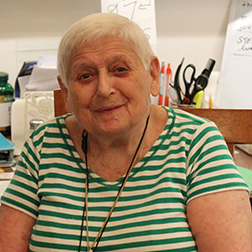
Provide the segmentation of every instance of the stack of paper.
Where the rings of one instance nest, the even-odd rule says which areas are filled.
[[[59,86],[57,79],[58,72],[57,69],[57,57],[55,56],[46,56],[44,57],[39,57],[37,62],[25,62],[22,68],[18,77],[17,78],[17,85],[15,85],[19,87],[14,89],[16,90],[20,90],[20,94],[15,93],[16,97],[24,98],[24,95],[26,91],[51,91],[60,87]],[[26,72],[31,73],[29,74],[20,74],[25,71],[26,68]]]
[[[0,199],[6,189],[10,182],[9,180],[4,180],[0,181]]]

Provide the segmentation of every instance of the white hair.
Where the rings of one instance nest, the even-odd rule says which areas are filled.
[[[67,30],[60,43],[58,51],[58,72],[64,84],[67,85],[67,81],[71,73],[71,66],[74,55],[83,47],[91,45],[95,42],[101,42],[105,38],[113,38],[113,37],[121,39],[125,44],[132,48],[143,64],[146,69],[148,69],[151,61],[151,59],[154,54],[150,45],[147,37],[142,30],[137,24],[125,17],[112,13],[97,13],[84,17],[75,23]]]

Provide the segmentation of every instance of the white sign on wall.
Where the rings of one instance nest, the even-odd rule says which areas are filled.
[[[156,29],[155,6],[155,0],[138,0],[134,1],[130,0],[101,0],[101,11],[105,13],[108,12],[112,12],[126,17],[138,24],[142,29],[148,38],[154,52],[156,53],[157,40]]]
[[[215,103],[219,108],[244,109],[252,109],[252,97],[251,99],[252,91],[252,0],[248,1],[240,0],[232,0],[231,5],[230,18],[227,31],[224,51],[218,87],[216,94]]]

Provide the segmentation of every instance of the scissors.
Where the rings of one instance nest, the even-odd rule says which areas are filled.
[[[194,65],[192,64],[187,65],[184,70],[183,73],[183,79],[185,86],[185,97],[188,98],[190,103],[192,103],[194,96],[200,91],[205,89],[208,83],[208,80],[211,73],[215,64],[215,60],[211,59],[209,59],[206,66],[202,72],[197,78],[195,77],[196,69]],[[187,74],[185,73],[191,68],[192,70],[190,80],[191,81],[187,81],[187,77],[186,79]],[[184,98],[184,102],[186,103],[185,100]]]
[[[181,68],[184,60],[184,58],[182,58],[182,60],[177,69],[175,75],[174,82],[174,86],[172,86],[175,90],[177,94],[177,97],[179,104],[182,104],[182,100],[180,92],[181,92],[179,77]]]
[[[191,102],[186,98],[180,86],[180,79],[179,77],[182,65],[183,65],[184,59],[183,57],[182,60],[177,69],[175,75],[174,81],[174,85],[170,84],[172,83],[168,84],[173,88],[171,89],[169,89],[169,94],[174,102],[179,104],[186,103],[186,104]],[[182,100],[181,96],[181,92],[184,98]]]
[[[185,87],[185,97],[189,99],[188,103],[192,103],[193,98],[198,91],[202,90],[202,87],[197,85],[196,86],[196,82],[197,78],[195,78],[196,69],[194,65],[192,64],[190,64],[186,66],[183,72],[183,79]],[[187,77],[186,71],[187,73],[188,69],[192,69],[191,76],[190,75],[190,79],[188,82],[186,75]],[[194,84],[193,88],[192,89],[193,82]],[[185,103],[185,100],[184,101]]]

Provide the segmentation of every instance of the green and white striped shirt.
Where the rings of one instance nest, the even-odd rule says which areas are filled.
[[[186,205],[193,198],[212,193],[234,189],[240,189],[247,190],[247,186],[238,173],[224,141],[214,123],[177,109],[166,108],[169,114],[168,120],[165,128],[152,147],[140,162],[136,164],[131,173],[121,196],[114,210],[99,244],[97,251],[138,251],[177,251],[181,252],[196,251],[196,245],[187,222],[186,213]],[[33,228],[30,244],[30,251],[43,252],[77,252],[80,238],[81,222],[85,197],[85,164],[77,153],[65,124],[65,115],[49,122],[38,128],[30,137],[25,144],[14,177],[2,198],[3,203],[36,218],[36,223]],[[89,190],[88,203],[89,237],[91,245],[97,235],[114,201],[123,179],[113,182],[108,182],[89,170]],[[86,228],[84,223],[82,242],[82,251],[86,251]]]

